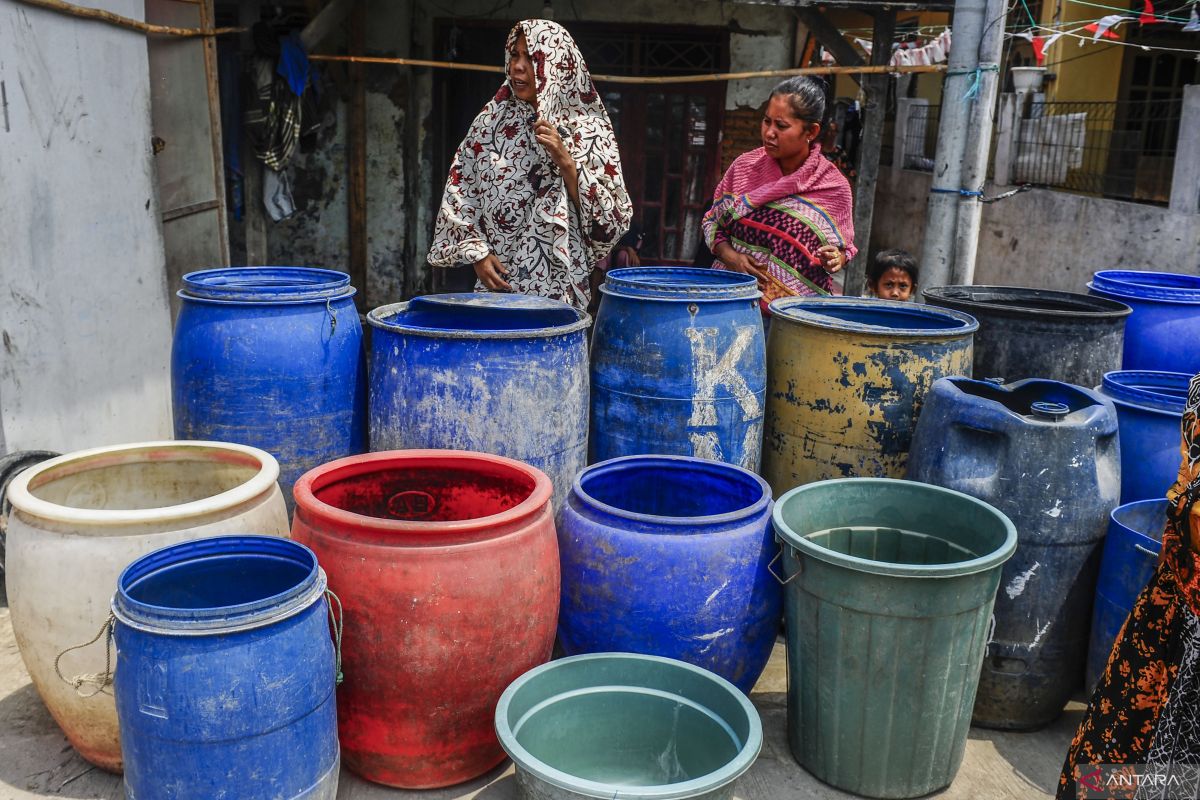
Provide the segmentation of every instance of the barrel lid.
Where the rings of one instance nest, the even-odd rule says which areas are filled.
[[[111,604],[112,612],[122,624],[151,633],[178,636],[224,634],[256,628],[288,618],[319,600],[326,590],[326,578],[313,551],[298,542],[279,537],[252,535],[229,535],[189,541],[165,547],[138,558],[121,572]],[[205,601],[206,592],[227,589],[236,602],[216,604]]]
[[[1185,373],[1158,371],[1113,371],[1104,374],[1099,390],[1117,403],[1135,407],[1145,410],[1161,412],[1177,417],[1183,414],[1186,404],[1191,376]]]
[[[647,266],[609,269],[600,291],[605,294],[667,302],[712,302],[747,299],[756,299],[761,296],[756,280],[751,276],[737,272],[708,268]]]
[[[378,329],[406,334],[442,338],[476,339],[520,339],[559,336],[585,330],[592,320],[588,315],[566,303],[548,298],[512,293],[467,292],[418,296],[407,302],[385,305],[371,311],[367,317],[369,324]]]
[[[768,307],[774,318],[825,329],[906,338],[953,337],[974,333],[978,328],[978,322],[967,313],[906,302],[840,297],[791,297],[774,300]]]
[[[1161,302],[1200,303],[1200,276],[1166,272],[1123,270],[1101,270],[1094,273],[1093,280],[1087,284],[1089,289],[1105,294],[1137,300],[1151,300]]]
[[[340,271],[308,267],[256,266],[219,268],[193,272],[183,276],[183,288],[177,293],[182,299],[237,303],[279,304],[323,301],[353,296],[356,291],[350,284],[350,276]]]
[[[983,285],[949,285],[921,290],[925,299],[935,305],[947,307],[978,315],[1000,315],[1018,317],[1083,318],[1089,320],[1116,320],[1129,315],[1132,310],[1123,303],[1108,298],[1080,293],[1011,286]]]

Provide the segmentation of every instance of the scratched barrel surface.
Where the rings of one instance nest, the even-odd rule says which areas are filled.
[[[629,456],[593,465],[579,474],[559,518],[562,588],[558,640],[566,655],[619,651],[675,658],[712,671],[748,693],[764,670],[778,634],[782,600],[780,585],[769,574],[769,563],[777,554],[770,529],[771,493],[763,478],[736,466],[688,456]]]
[[[221,536],[173,545],[135,560],[119,577],[112,603],[116,665],[114,685],[125,767],[125,797],[137,800],[189,800],[196,798],[299,800],[335,800],[340,775],[335,690],[337,669],[325,595],[326,580],[311,549],[286,539],[256,536]]]
[[[994,624],[974,708],[973,725],[1022,730],[1040,728],[1058,717],[1066,702],[1082,684],[1095,586],[1110,513],[1117,506],[1121,483],[1117,412],[1111,401],[1097,392],[1057,381],[1030,379],[1003,386],[961,378],[937,380],[927,397],[913,439],[907,477],[959,491],[991,504],[1011,519],[1020,535],[1017,551],[1004,567],[994,611]]]
[[[593,340],[592,373],[591,461],[596,462],[622,456],[647,454],[686,455],[731,463],[756,472],[759,466],[766,378],[764,336],[757,300],[760,294],[753,278],[743,274],[706,269],[660,267],[610,269],[603,287]]]
[[[373,310],[367,317],[372,328],[369,427],[372,450],[451,449],[489,453],[519,460],[546,472],[553,484],[556,510],[560,505],[577,473],[586,465],[588,428],[587,315],[558,300],[514,294],[454,293],[424,296]]]
[[[926,393],[937,379],[952,375],[971,375],[972,337],[979,324],[967,314],[908,303],[846,298],[785,298],[771,303],[773,318],[768,346],[769,390],[767,395],[762,474],[778,496],[791,488],[824,479],[850,477],[903,477],[912,436]]]
[[[185,274],[179,296],[183,300],[174,335],[171,370],[175,438],[232,442],[261,448],[279,459],[279,481],[290,510],[293,484],[300,475],[319,464],[365,450],[366,378],[362,328],[353,299],[355,291],[344,272],[303,267],[231,267]]]

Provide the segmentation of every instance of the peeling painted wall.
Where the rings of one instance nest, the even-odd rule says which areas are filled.
[[[1064,192],[1036,189],[984,207],[981,225],[975,283],[1010,285],[1084,292],[1094,270],[1107,268],[1173,271],[1200,275],[1200,215],[1179,214],[1160,207],[1077,195]],[[931,177],[929,173],[881,167],[871,241],[871,251],[892,247],[904,248],[920,258]],[[997,193],[989,184],[984,193]]]
[[[164,259],[151,144],[149,69],[143,35],[9,2],[0,2],[0,76],[8,104],[0,121],[0,391],[0,439],[10,449],[72,450],[104,444],[171,437],[169,361],[171,340]],[[91,5],[140,19],[145,5],[139,0],[106,0]]]

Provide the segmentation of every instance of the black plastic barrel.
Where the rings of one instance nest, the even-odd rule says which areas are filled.
[[[1078,293],[1008,286],[978,286],[957,285],[924,289],[922,293],[927,304],[965,312],[976,318],[980,324],[974,339],[973,375],[979,378],[1000,377],[1007,383],[1027,378],[1042,378],[1089,387],[1098,385],[1105,372],[1120,369],[1126,319],[1132,311],[1123,303],[1101,297]]]

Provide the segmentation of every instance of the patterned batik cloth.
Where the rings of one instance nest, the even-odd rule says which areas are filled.
[[[510,32],[506,49],[506,70],[518,36],[524,32],[535,75],[538,108],[517,98],[507,80],[476,118],[453,159],[427,260],[436,268],[474,263],[492,252],[509,272],[506,279],[516,292],[539,295],[565,301],[582,310],[590,298],[589,274],[592,266],[606,256],[629,227],[632,213],[613,129],[578,48],[566,30],[554,22],[542,19],[522,21]],[[580,209],[570,201],[563,179],[546,149],[535,140],[533,126],[539,116],[557,127],[577,166]]]
[[[714,203],[703,220],[706,243],[713,250],[724,241],[740,252],[749,254],[764,265],[770,282],[761,301],[764,309],[773,298],[794,295],[830,295],[833,277],[823,269],[816,250],[829,243],[843,249],[847,261],[855,255],[851,191],[845,176],[821,154],[819,144],[814,144],[806,161],[794,172],[784,176],[777,161],[761,147],[740,156],[729,168],[714,192]],[[720,269],[725,267],[718,259],[713,266]]]
[[[1059,782],[1058,800],[1076,800],[1080,795],[1080,776],[1095,775],[1095,764],[1136,764],[1138,770],[1159,776],[1157,785],[1147,781],[1121,795],[1143,800],[1186,800],[1200,797],[1200,634],[1200,472],[1200,374],[1192,379],[1182,423],[1182,462],[1177,480],[1168,493],[1168,517],[1163,536],[1162,552],[1154,577],[1140,594],[1115,643],[1069,752]]]

